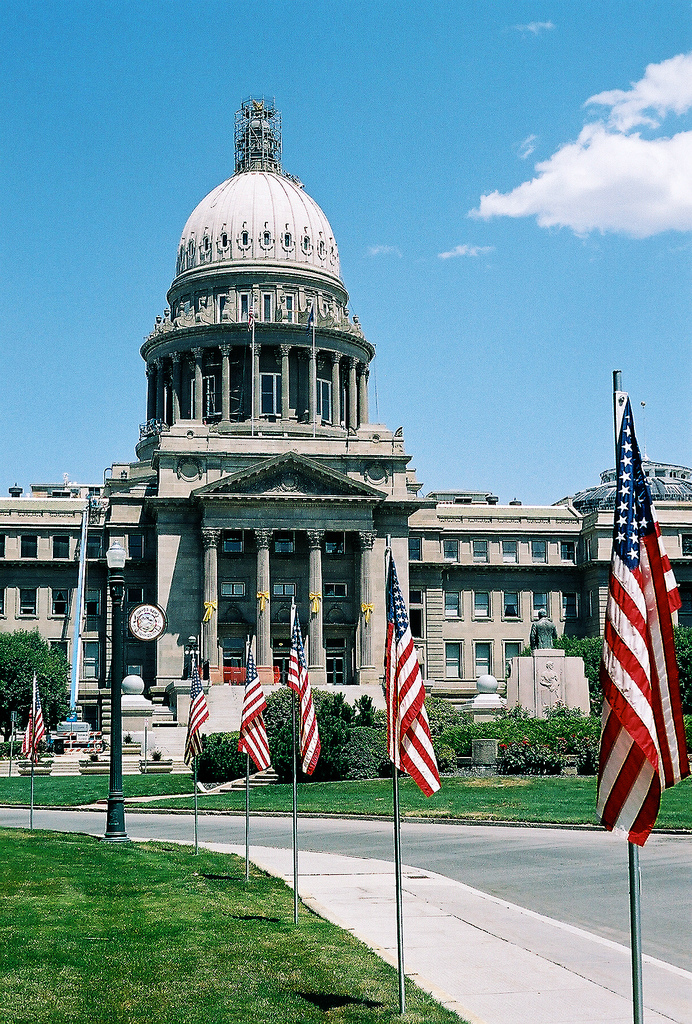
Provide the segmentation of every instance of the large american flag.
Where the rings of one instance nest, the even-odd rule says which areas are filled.
[[[46,733],[36,676],[35,672],[33,676],[32,703],[29,714],[29,718],[22,745],[22,754],[29,757],[33,760],[37,758],[37,746]]]
[[[246,681],[241,720],[238,750],[246,752],[253,760],[259,771],[269,768],[271,764],[266,729],[262,713],[267,706],[251,650],[248,653],[246,672]]]
[[[202,753],[202,745],[201,736],[199,731],[201,726],[209,717],[209,713],[199,673],[196,659],[193,657],[193,666],[191,678],[189,715],[184,755],[184,762],[189,765],[193,758]]]
[[[671,615],[681,604],[676,582],[665,550],[641,462],[630,403],[627,398],[618,444],[617,491],[608,600],[600,675],[604,696],[598,788],[598,810],[605,828],[627,831],[630,842],[643,846],[654,825],[660,804],[661,789],[670,787],[689,774]]]
[[[440,788],[440,780],[424,703],[425,692],[405,606],[397,576],[394,561],[390,556],[387,586],[387,625],[385,665],[388,745],[389,757],[397,769],[401,769],[411,776],[423,792],[429,797]]]
[[[312,698],[297,609],[294,616],[289,666],[288,686],[298,694],[300,705],[300,749],[303,772],[308,775],[313,774],[319,758],[321,746]]]

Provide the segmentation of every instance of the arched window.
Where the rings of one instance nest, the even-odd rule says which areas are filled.
[[[271,233],[267,230],[265,230],[263,236],[263,243],[265,247],[269,247],[271,244]]]
[[[307,255],[311,250],[311,243],[310,236],[306,234],[303,237],[302,242],[302,246],[303,250]]]
[[[249,234],[246,230],[242,232],[241,239],[241,243],[244,247],[249,245]]]
[[[292,247],[292,236],[290,232],[284,232],[284,248],[288,250]]]

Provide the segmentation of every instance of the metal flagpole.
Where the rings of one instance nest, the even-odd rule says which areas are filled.
[[[397,926],[399,1014],[403,1015],[406,1011],[405,992],[404,945],[403,930],[403,910],[402,887],[400,818],[398,774],[398,764],[393,764],[393,799],[395,878]],[[391,535],[387,535],[385,551],[385,580],[387,588],[389,581],[389,565],[391,558]],[[398,721],[398,708],[395,716],[389,708],[390,722],[390,727],[394,727]],[[397,734],[395,741],[398,761],[399,739]],[[384,596],[386,606],[388,601],[388,593]],[[398,693],[396,697],[398,704]]]
[[[13,745],[16,729],[16,725],[17,715],[16,711],[11,711],[11,722],[10,745],[9,772],[9,777],[13,776],[12,775],[13,747]]]
[[[255,404],[255,328],[254,305],[254,289],[249,296],[249,304],[248,315],[252,317],[251,332],[251,428],[251,435],[254,436],[255,430],[255,417],[256,413]]]
[[[195,854],[198,854],[198,802],[197,779],[197,764],[198,758],[196,754],[193,759],[194,763],[194,823],[195,845]]]
[[[298,925],[298,857],[297,834],[297,742],[296,713],[296,693],[292,688],[292,736],[293,758],[293,785],[292,789],[293,799],[292,811],[293,817],[293,857],[294,891],[294,924]],[[291,638],[291,646],[293,643],[293,633],[295,618],[295,603],[292,599],[290,620]]]
[[[633,1003],[633,1024],[643,1024],[642,948],[641,943],[641,903],[640,899],[641,887],[638,846],[628,840],[628,866],[632,973]],[[616,369],[613,373],[613,396],[616,472],[618,477],[618,442],[627,395],[622,389],[622,372]]]
[[[76,720],[77,714],[76,710],[81,663],[81,647],[80,640],[84,607],[85,591],[87,531],[88,527],[90,503],[91,499],[88,499],[83,511],[80,538],[80,554],[78,576],[78,583],[75,598],[73,632],[73,650],[70,696],[70,720]]]
[[[312,352],[313,374],[313,439],[316,435],[317,403],[317,373],[316,352],[315,329],[315,303],[313,299],[313,304],[312,311],[313,315],[312,320]]]
[[[36,713],[36,675],[34,671],[33,681],[32,698],[32,706],[29,733],[29,753],[31,766],[30,787],[30,830],[33,830],[34,794],[34,765]]]
[[[249,754],[246,750],[245,785],[245,881],[249,882],[249,826],[250,812],[249,789]],[[246,666],[246,688],[247,686],[247,673],[248,655],[250,648],[250,639],[248,635],[246,642],[246,654],[245,658]]]

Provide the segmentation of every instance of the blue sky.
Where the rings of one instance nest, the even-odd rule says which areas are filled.
[[[145,375],[138,347],[164,307],[183,223],[204,195],[233,172],[233,113],[248,94],[274,96],[283,117],[284,167],[302,180],[334,226],[351,307],[377,350],[371,396],[372,417],[403,430],[424,489],[473,488],[532,503],[550,503],[593,483],[612,462],[611,373],[621,368],[644,436],[640,402],[646,401],[646,447],[651,458],[692,465],[690,286],[692,211],[692,15],[690,2],[570,2],[267,3],[193,2],[4,2],[0,7],[3,59],[0,69],[0,187],[1,331],[5,392],[0,412],[0,494],[10,485],[69,478],[97,482],[110,462],[132,459],[145,407]]]

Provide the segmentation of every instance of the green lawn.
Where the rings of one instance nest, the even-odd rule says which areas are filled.
[[[553,823],[596,824],[596,777],[522,777],[491,776],[483,778],[443,778],[441,791],[427,799],[410,779],[400,781],[401,817],[422,817],[432,819],[502,820]],[[390,816],[392,812],[392,785],[390,780],[372,780],[363,782],[301,783],[299,787],[299,810],[304,813],[323,813]],[[48,778],[35,779],[35,804],[73,806],[107,798],[108,777]],[[126,798],[148,795],[185,793],[189,796],[149,802],[144,806],[166,809],[193,809],[192,776],[125,776],[123,781]],[[657,825],[662,828],[692,828],[692,778],[664,793]],[[276,785],[251,790],[251,808],[255,813],[264,811],[290,813],[292,802],[291,785]],[[198,795],[199,810],[243,811],[245,804],[244,790],[221,795]],[[0,779],[0,804],[29,803],[29,782],[26,778]]]
[[[396,972],[350,935],[301,908],[299,926],[293,926],[293,894],[283,883],[254,871],[249,885],[244,882],[244,862],[236,858],[168,844],[109,845],[84,836],[0,830],[0,985],[3,1018],[16,1024],[227,1024],[232,1021],[259,1024],[310,1024],[324,1021],[371,1024],[400,1020],[410,1024],[451,1024],[460,1020],[407,982],[407,1015],[399,1018]]]

